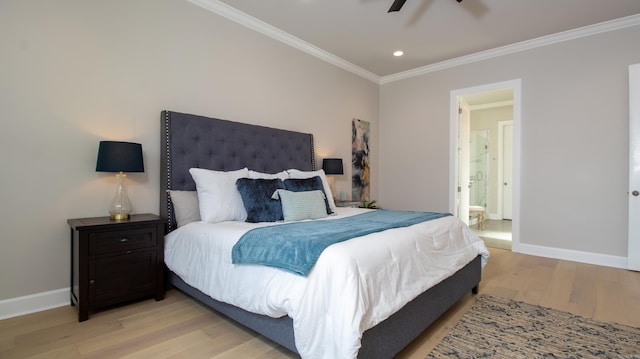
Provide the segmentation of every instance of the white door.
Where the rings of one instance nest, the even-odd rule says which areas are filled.
[[[459,107],[458,111],[459,117],[459,137],[458,142],[459,164],[458,190],[459,196],[459,208],[458,217],[469,226],[469,209],[470,187],[470,110],[468,105],[464,99],[459,98]]]
[[[628,268],[632,270],[640,271],[640,64],[636,64],[629,67],[629,145],[629,192],[628,235]]]
[[[502,174],[500,183],[502,195],[501,197],[502,219],[512,220],[513,183],[512,179],[513,171],[513,121],[504,121],[499,123],[500,134],[499,134],[501,142],[500,147],[501,151],[500,155],[501,163],[499,163],[499,167]]]

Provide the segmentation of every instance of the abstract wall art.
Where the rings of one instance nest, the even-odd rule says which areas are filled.
[[[359,201],[369,200],[370,196],[370,179],[369,156],[369,145],[370,123],[359,119],[353,119],[352,124],[352,200]]]

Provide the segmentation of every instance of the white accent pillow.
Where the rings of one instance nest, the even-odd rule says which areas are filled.
[[[247,168],[233,171],[216,171],[197,168],[192,168],[189,170],[195,182],[197,190],[201,220],[214,223],[225,221],[246,221],[247,214],[243,204],[241,196],[236,186],[236,182],[238,178],[248,177],[249,172]]]
[[[289,178],[289,175],[287,171],[283,171],[273,174],[265,173],[252,170],[249,170],[249,175],[248,177],[252,179],[280,179],[284,180]]]
[[[282,206],[282,210],[285,222],[305,220],[306,219],[317,219],[327,217],[328,215],[326,210],[325,197],[324,193],[320,190],[296,192],[281,189],[277,189],[271,198],[280,199]]]
[[[190,191],[168,190],[172,205],[176,221],[178,228],[189,223],[202,220],[201,219],[199,208],[197,191]]]
[[[290,178],[297,179],[312,178],[310,177],[320,176],[323,185],[324,191],[327,197],[327,200],[331,209],[334,213],[337,208],[334,201],[330,186],[327,180],[325,173],[322,169],[314,171],[303,171],[295,169],[290,169],[286,171],[289,173]]]

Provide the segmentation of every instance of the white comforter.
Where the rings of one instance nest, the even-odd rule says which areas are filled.
[[[332,245],[323,252],[315,266],[306,278],[278,269],[255,265],[235,265],[231,263],[231,249],[243,233],[256,226],[272,225],[267,223],[224,222],[215,224],[200,222],[191,223],[168,234],[165,239],[165,261],[168,267],[190,285],[219,301],[229,303],[249,311],[274,317],[288,315],[293,319],[296,347],[303,358],[357,358],[362,333],[387,318],[424,291],[450,276],[480,253],[483,267],[489,254],[482,241],[456,217],[450,216],[402,228],[394,229],[368,235]],[[329,220],[361,213],[367,210],[352,208],[338,208],[337,215],[322,220]]]

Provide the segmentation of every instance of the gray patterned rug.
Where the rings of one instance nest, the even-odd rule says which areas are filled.
[[[587,358],[597,358],[640,359],[640,329],[617,324],[600,322],[557,310],[506,299],[484,295],[479,295],[476,302],[451,331],[429,354],[428,358]]]

